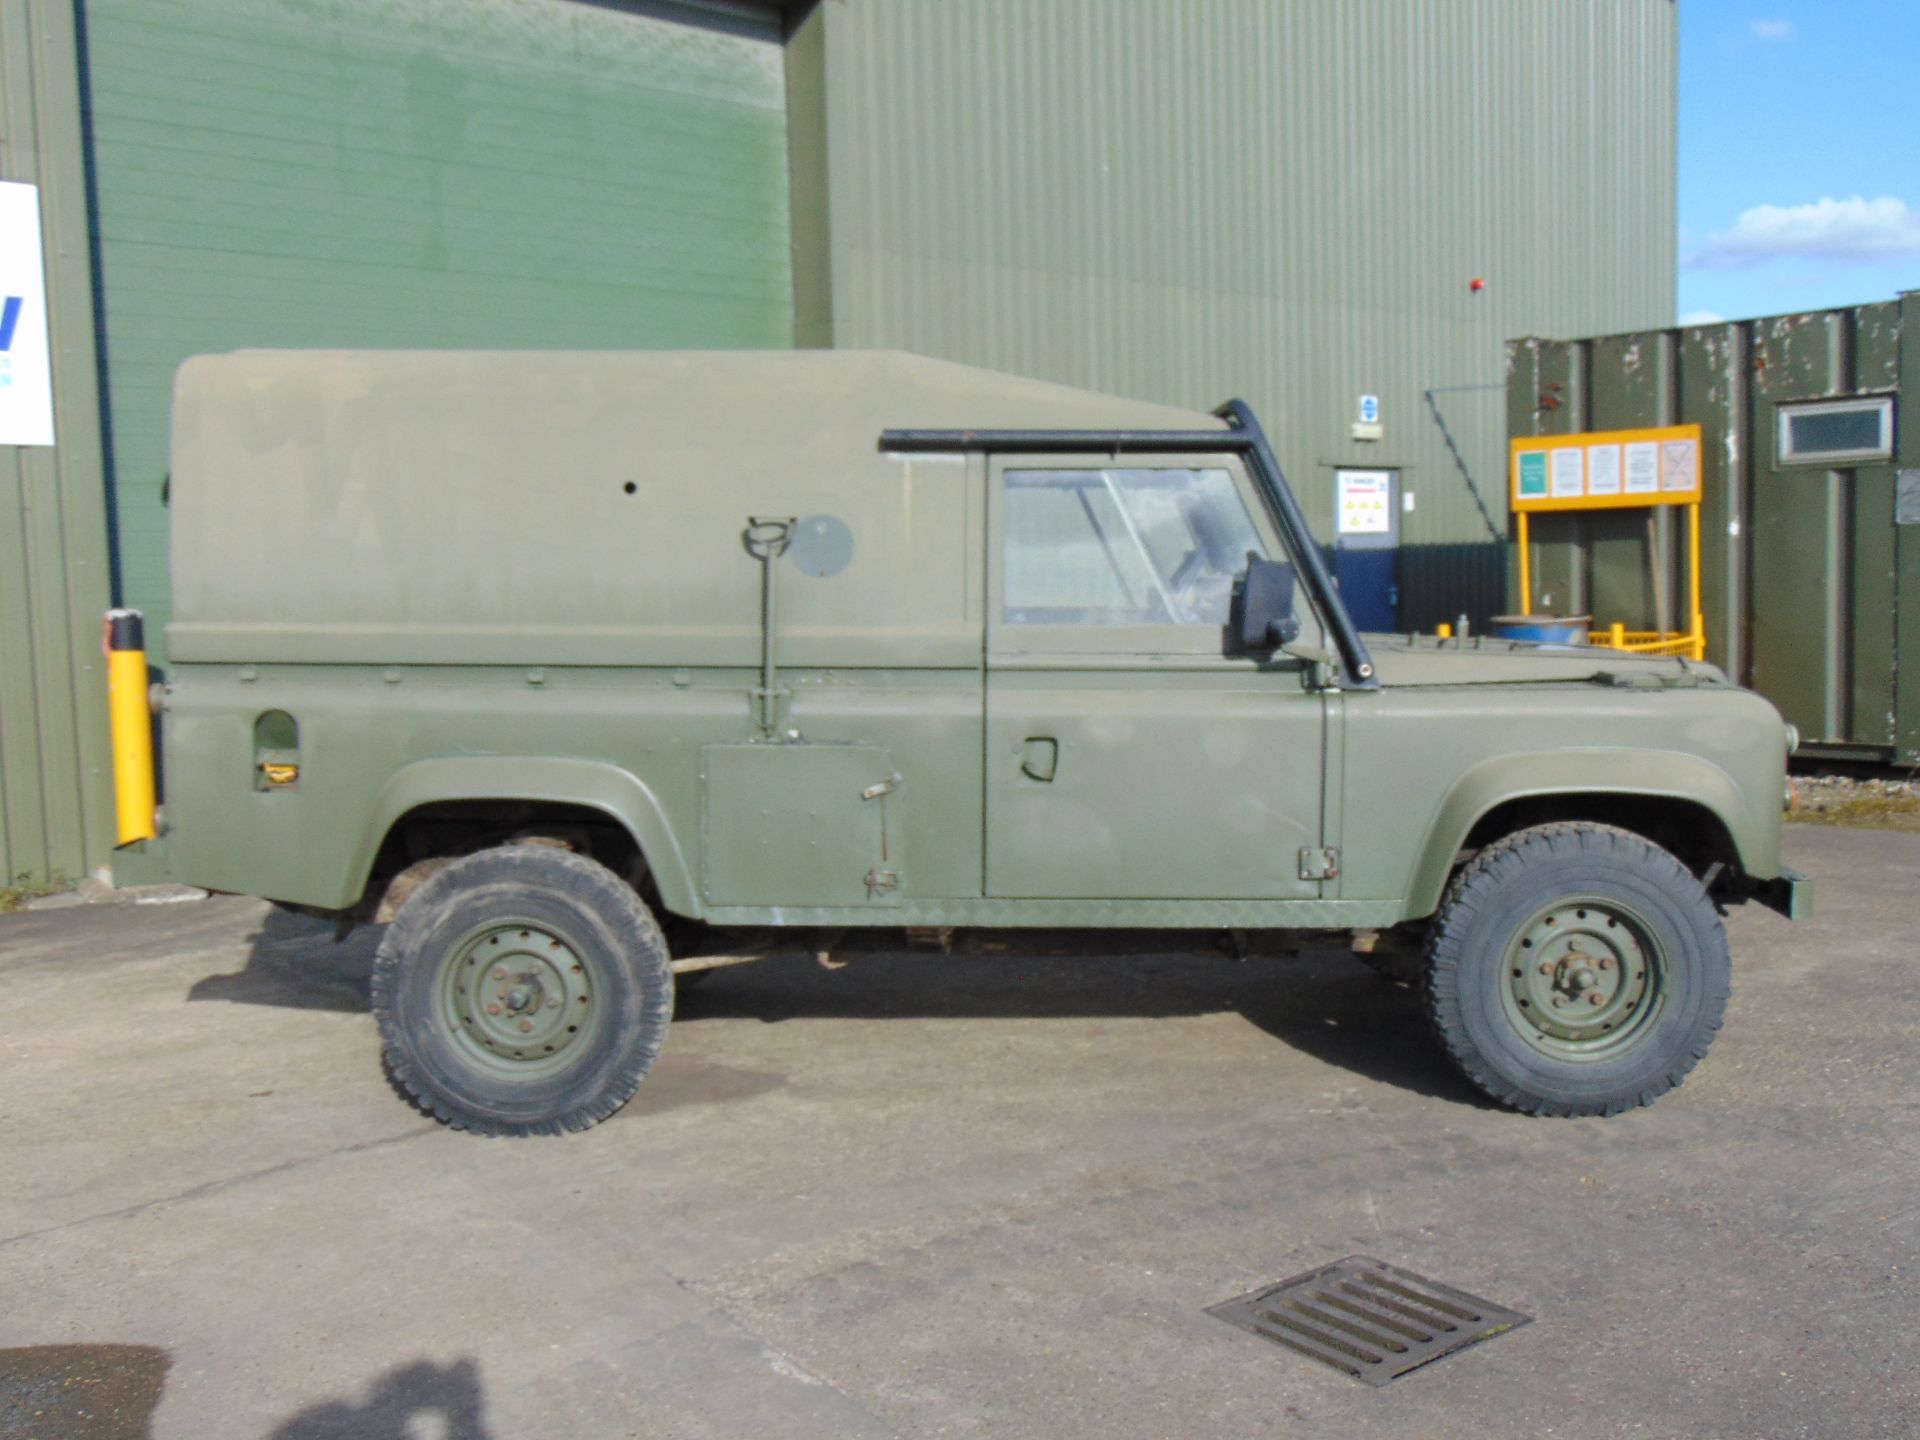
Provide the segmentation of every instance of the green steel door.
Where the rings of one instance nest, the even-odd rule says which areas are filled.
[[[1323,701],[1288,661],[1266,666],[1221,654],[1227,590],[1251,549],[1274,550],[1218,458],[1117,466],[1008,461],[993,467],[985,746],[986,894],[995,898],[1174,899],[1284,899],[1319,897],[1320,882],[1300,879],[1302,851],[1321,843]]]
[[[117,563],[122,602],[146,608],[156,648],[168,606],[165,484],[172,371],[190,354],[248,347],[546,348],[782,348],[792,341],[784,74],[776,22],[756,28],[736,10],[711,27],[579,0],[360,0],[83,0],[100,263]]]

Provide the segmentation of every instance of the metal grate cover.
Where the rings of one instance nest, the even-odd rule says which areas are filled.
[[[1209,1308],[1207,1314],[1327,1364],[1370,1385],[1381,1386],[1445,1356],[1529,1323],[1530,1317],[1369,1257],[1353,1256]]]

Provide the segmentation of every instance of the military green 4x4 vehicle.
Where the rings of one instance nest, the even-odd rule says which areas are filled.
[[[798,943],[825,952],[967,941],[993,930],[1196,932],[1258,946],[1270,931],[1321,944],[1350,937],[1423,987],[1437,1042],[1477,1087],[1532,1114],[1601,1114],[1648,1102],[1682,1080],[1720,1026],[1731,977],[1720,907],[1753,897],[1791,913],[1808,895],[1778,856],[1787,731],[1771,706],[1707,666],[1590,649],[1356,633],[1255,417],[1241,404],[1193,414],[893,353],[257,353],[193,359],[178,375],[172,470],[174,612],[163,698],[163,847],[173,875],[215,889],[390,919],[373,973],[373,1010],[398,1085],[443,1122],[485,1133],[562,1133],[606,1118],[641,1085],[691,972]]]

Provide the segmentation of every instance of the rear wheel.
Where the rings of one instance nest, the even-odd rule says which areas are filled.
[[[546,846],[508,845],[463,858],[432,877],[403,904],[380,947],[373,974],[373,1006],[392,1076],[409,1099],[450,1126],[492,1135],[555,1134],[587,1128],[614,1112],[635,1092],[658,1052],[672,1013],[673,983],[666,944],[650,912],[631,887],[601,865],[579,854]]]
[[[1535,1115],[1613,1114],[1651,1101],[1678,1084],[1705,1053],[1723,1018],[1730,990],[1731,962],[1718,913],[1698,880],[1668,852],[1627,831],[1593,824],[1557,824],[1520,832],[1484,850],[1455,879],[1429,933],[1427,983],[1429,1016],[1441,1044],[1468,1079],[1499,1102]]]

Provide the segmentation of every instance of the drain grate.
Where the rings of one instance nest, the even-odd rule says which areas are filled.
[[[1379,1387],[1432,1362],[1530,1322],[1530,1317],[1369,1257],[1353,1256],[1207,1309],[1215,1317],[1329,1365],[1368,1384]]]

